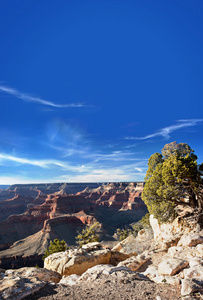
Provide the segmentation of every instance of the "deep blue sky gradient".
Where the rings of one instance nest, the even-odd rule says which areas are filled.
[[[143,180],[147,167],[147,161],[150,155],[161,150],[165,144],[173,141],[189,143],[199,158],[199,162],[203,161],[203,143],[202,139],[203,113],[203,1],[155,0],[125,0],[79,1],[1,0],[0,5],[0,112],[0,184],[22,183],[27,182],[86,181],[136,181]]]

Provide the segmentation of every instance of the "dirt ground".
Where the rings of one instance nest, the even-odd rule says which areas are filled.
[[[59,285],[55,285],[47,284],[43,289],[39,291],[34,294],[23,299],[27,300],[36,299],[49,300],[53,299],[58,300],[66,299],[73,300],[94,299],[98,300],[102,299],[109,300],[121,300],[119,299],[128,300],[148,300],[152,299],[159,300],[175,300],[182,299],[180,292],[180,286],[172,286],[168,284],[157,284],[153,282],[147,281],[142,281],[136,280],[129,282],[124,279],[120,280],[116,280],[112,281],[108,280],[104,280],[99,282],[85,282],[71,286]]]

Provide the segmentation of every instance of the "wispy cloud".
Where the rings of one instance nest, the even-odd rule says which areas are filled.
[[[117,152],[110,154],[105,157],[101,156],[102,163],[101,164],[93,157],[87,164],[74,165],[74,163],[70,165],[67,161],[51,159],[29,159],[25,157],[21,157],[16,155],[12,155],[4,153],[0,153],[0,164],[3,167],[7,167],[12,166],[12,169],[16,171],[11,174],[6,173],[2,176],[0,176],[0,183],[3,184],[25,183],[50,182],[50,177],[52,182],[60,182],[64,181],[73,182],[97,182],[120,181],[142,181],[146,171],[147,165],[147,159],[136,159],[133,161],[129,159],[117,164],[120,153],[118,150]],[[25,165],[36,167],[35,169],[24,169]],[[40,174],[44,177],[37,178],[39,174]],[[128,158],[124,152],[124,157]],[[41,172],[37,168],[41,168]],[[15,174],[17,170],[18,176]],[[114,159],[116,163],[113,163]]]
[[[90,107],[89,105],[85,105],[80,103],[78,103],[60,104],[45,100],[41,98],[32,96],[21,92],[13,88],[1,85],[0,86],[0,91],[13,96],[17,98],[28,102],[32,102],[37,103],[43,105],[49,106],[57,108],[77,108],[86,107]]]
[[[129,164],[131,165],[120,166],[116,168],[108,167],[110,168],[94,168],[85,174],[73,174],[73,176],[68,175],[64,175],[60,176],[60,181],[77,182],[112,182],[139,181],[143,181],[143,177],[145,176],[145,172],[143,171],[144,167],[142,168]]]
[[[122,161],[135,161],[140,159],[136,157],[136,154],[140,154],[139,153],[123,151],[114,151],[110,153],[92,153],[91,156],[94,160],[94,162],[105,161],[117,162]]]
[[[0,176],[0,184],[4,185],[21,184],[34,184],[45,183],[49,183],[50,181],[50,179],[44,180],[39,179],[35,179],[27,177],[15,176],[10,175],[8,176]]]
[[[82,167],[74,166],[69,165],[68,163],[57,160],[51,160],[53,159],[47,160],[33,160],[25,158],[18,157],[1,153],[0,154],[0,163],[2,163],[4,161],[10,161],[15,162],[19,164],[24,164],[41,167],[42,168],[48,168],[51,166],[57,166],[62,168],[62,169],[71,171],[75,172],[79,172],[83,171],[83,169]]]
[[[203,119],[182,119],[184,120],[179,120],[177,121],[178,123],[174,125],[173,125],[163,128],[156,132],[142,137],[127,137],[124,139],[131,140],[144,140],[153,138],[159,136],[161,136],[167,139],[171,138],[170,137],[170,134],[175,131],[185,127],[190,127],[198,125],[198,123],[199,123],[203,122]]]
[[[130,179],[130,175],[125,174],[121,169],[117,168],[118,169],[105,169],[93,170],[90,172],[86,174],[82,175],[69,176],[67,175],[62,176],[59,178],[63,181],[76,182],[100,182],[123,181],[129,181]]]

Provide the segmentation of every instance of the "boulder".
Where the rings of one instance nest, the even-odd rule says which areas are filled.
[[[185,247],[177,246],[173,246],[168,249],[168,253],[167,253],[170,257],[175,258],[186,259],[188,260],[193,258],[196,254],[195,248],[193,247]]]
[[[153,233],[151,229],[147,230],[145,230],[140,233],[137,237],[135,237],[132,235],[131,235],[124,240],[117,244],[112,250],[112,252],[114,251],[118,251],[125,254],[132,255],[130,256],[134,255],[134,256],[142,253],[146,250],[152,249],[151,248],[153,245],[154,247],[153,238]]]
[[[162,248],[168,248],[172,246],[176,246],[181,237],[183,233],[183,225],[180,219],[181,218],[176,218],[173,222],[169,223],[159,224],[157,219],[152,215],[150,215],[150,224],[152,228],[154,236],[155,241],[157,241]],[[187,228],[189,229],[185,229],[186,231],[190,231],[191,229]]]
[[[93,242],[91,243],[87,243],[89,244],[82,245],[82,249],[88,252],[93,250],[97,250],[102,248],[102,245],[98,242]]]
[[[182,236],[178,243],[178,246],[191,247],[195,246],[199,244],[203,244],[203,236],[199,233],[192,233],[185,235],[185,234]]]
[[[158,266],[158,273],[162,275],[169,275],[171,276],[176,274],[183,269],[188,266],[188,261],[182,260],[183,259],[171,258],[165,258]]]
[[[8,300],[6,299],[13,300],[19,300],[39,290],[43,287],[45,286],[46,282],[41,281],[36,278],[27,278],[23,277],[23,278],[18,277],[14,278],[9,278],[7,277],[2,280],[0,287],[0,299],[3,300]]]
[[[203,265],[203,258],[199,257],[195,257],[189,260],[189,265],[191,268],[198,265]]]
[[[5,271],[4,275],[1,281],[0,290],[0,299],[19,300],[37,291],[43,287],[48,282],[58,283],[61,279],[61,275],[55,272],[44,269],[31,267],[33,268],[24,267],[20,269],[14,270],[9,270]]]
[[[148,267],[143,274],[148,277],[152,280],[156,277],[158,276],[158,268],[156,266],[152,265]]]
[[[74,256],[71,260],[66,263],[63,269],[63,274],[66,275],[76,274],[80,275],[82,274],[88,269],[96,265],[101,264],[108,264],[110,260],[111,255],[111,251],[107,249],[103,250],[99,250],[85,253],[81,255]]]
[[[25,268],[6,270],[5,272],[5,276],[9,278],[15,277],[19,277],[32,278],[34,277],[42,281],[48,282],[52,282],[57,283],[60,281],[61,277],[62,276],[58,273],[51,270],[48,270],[43,268],[27,267],[23,267]]]
[[[145,276],[136,272],[131,271],[129,268],[122,266],[115,266],[117,267],[110,265],[98,265],[94,267],[87,270],[78,280],[78,282],[83,281],[91,281],[105,279],[117,279],[115,278],[126,280],[144,280],[148,281],[149,279]]]
[[[63,276],[63,277],[59,283],[59,284],[68,285],[80,284],[80,282],[91,282],[96,281],[99,283],[103,283],[107,281],[113,281],[118,279],[120,283],[121,282],[125,282],[135,280],[144,280],[148,281],[149,279],[145,276],[136,272],[131,271],[129,268],[123,266],[117,267],[107,264],[104,265],[97,265],[91,268],[90,268],[84,273],[80,276],[73,274],[69,276]]]
[[[59,284],[68,285],[74,285],[80,277],[81,276],[74,274],[70,274],[72,275],[66,276],[64,275],[60,281]]]
[[[144,253],[142,254],[135,256],[137,257],[133,256],[119,263],[118,266],[125,266],[129,268],[129,269],[133,271],[137,271],[142,265],[150,259],[150,256],[146,254],[148,253]]]
[[[128,254],[117,251],[111,251],[111,256],[109,264],[110,262],[110,264],[115,266],[119,263],[129,258],[130,256],[131,258],[133,254]]]
[[[200,257],[203,257],[203,244],[198,244],[196,247],[196,255]]]
[[[203,280],[203,265],[199,264],[197,265],[196,265],[188,269],[184,269],[184,278],[187,279],[194,279],[192,278],[198,279],[198,278],[202,280]]]
[[[71,250],[63,252],[53,254],[47,257],[44,262],[44,267],[47,269],[55,271],[63,275],[68,275],[75,274],[79,275],[83,274],[86,270],[96,265],[101,264],[109,264],[109,263],[111,256],[111,251],[108,249],[94,250],[90,250],[92,246],[90,244],[90,247],[87,246],[86,251],[85,249],[81,249]]]
[[[194,292],[199,291],[199,292],[203,292],[203,281],[199,281],[195,279],[184,279],[182,280],[181,295],[184,296],[189,295]]]
[[[79,279],[79,281],[93,281],[100,278],[100,279],[105,277],[105,275],[109,275],[109,268],[113,267],[113,266],[109,264],[107,265],[102,265],[102,264],[93,267],[89,269],[84,273],[83,273]]]

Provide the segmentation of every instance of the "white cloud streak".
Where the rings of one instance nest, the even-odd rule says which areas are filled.
[[[72,166],[66,163],[67,162],[62,162],[58,160],[31,160],[26,158],[22,158],[10,155],[0,153],[0,162],[3,161],[10,161],[15,162],[21,164],[25,164],[39,167],[44,168],[48,168],[51,166],[57,166],[62,168],[65,170],[67,170],[75,172],[80,172],[84,169],[82,167]]]
[[[60,104],[45,100],[38,97],[36,97],[26,94],[22,93],[17,90],[13,88],[8,87],[1,85],[0,86],[0,91],[13,96],[19,99],[23,100],[27,102],[32,102],[47,106],[49,106],[57,108],[77,108],[86,107],[90,107],[90,106],[79,103]]]
[[[177,120],[178,124],[173,125],[163,128],[156,132],[152,134],[147,135],[143,137],[127,137],[124,139],[131,140],[144,140],[153,138],[159,136],[161,136],[167,139],[169,139],[171,133],[182,128],[190,127],[198,125],[198,123],[199,123],[203,122],[203,119],[187,119],[183,120]]]
[[[12,176],[0,176],[0,184],[4,185],[21,184],[35,184],[44,183],[48,183],[50,182],[49,178],[48,180],[44,180],[44,181],[37,179],[39,180],[35,180],[32,178],[22,177],[18,176],[14,176],[10,175]]]
[[[107,169],[109,170],[104,169],[101,169],[97,170],[91,170],[93,171],[84,175],[67,176],[65,175],[60,177],[60,180],[64,181],[75,182],[100,182],[125,181],[129,181],[130,179],[130,175],[128,174],[123,173],[123,171],[119,169]]]

